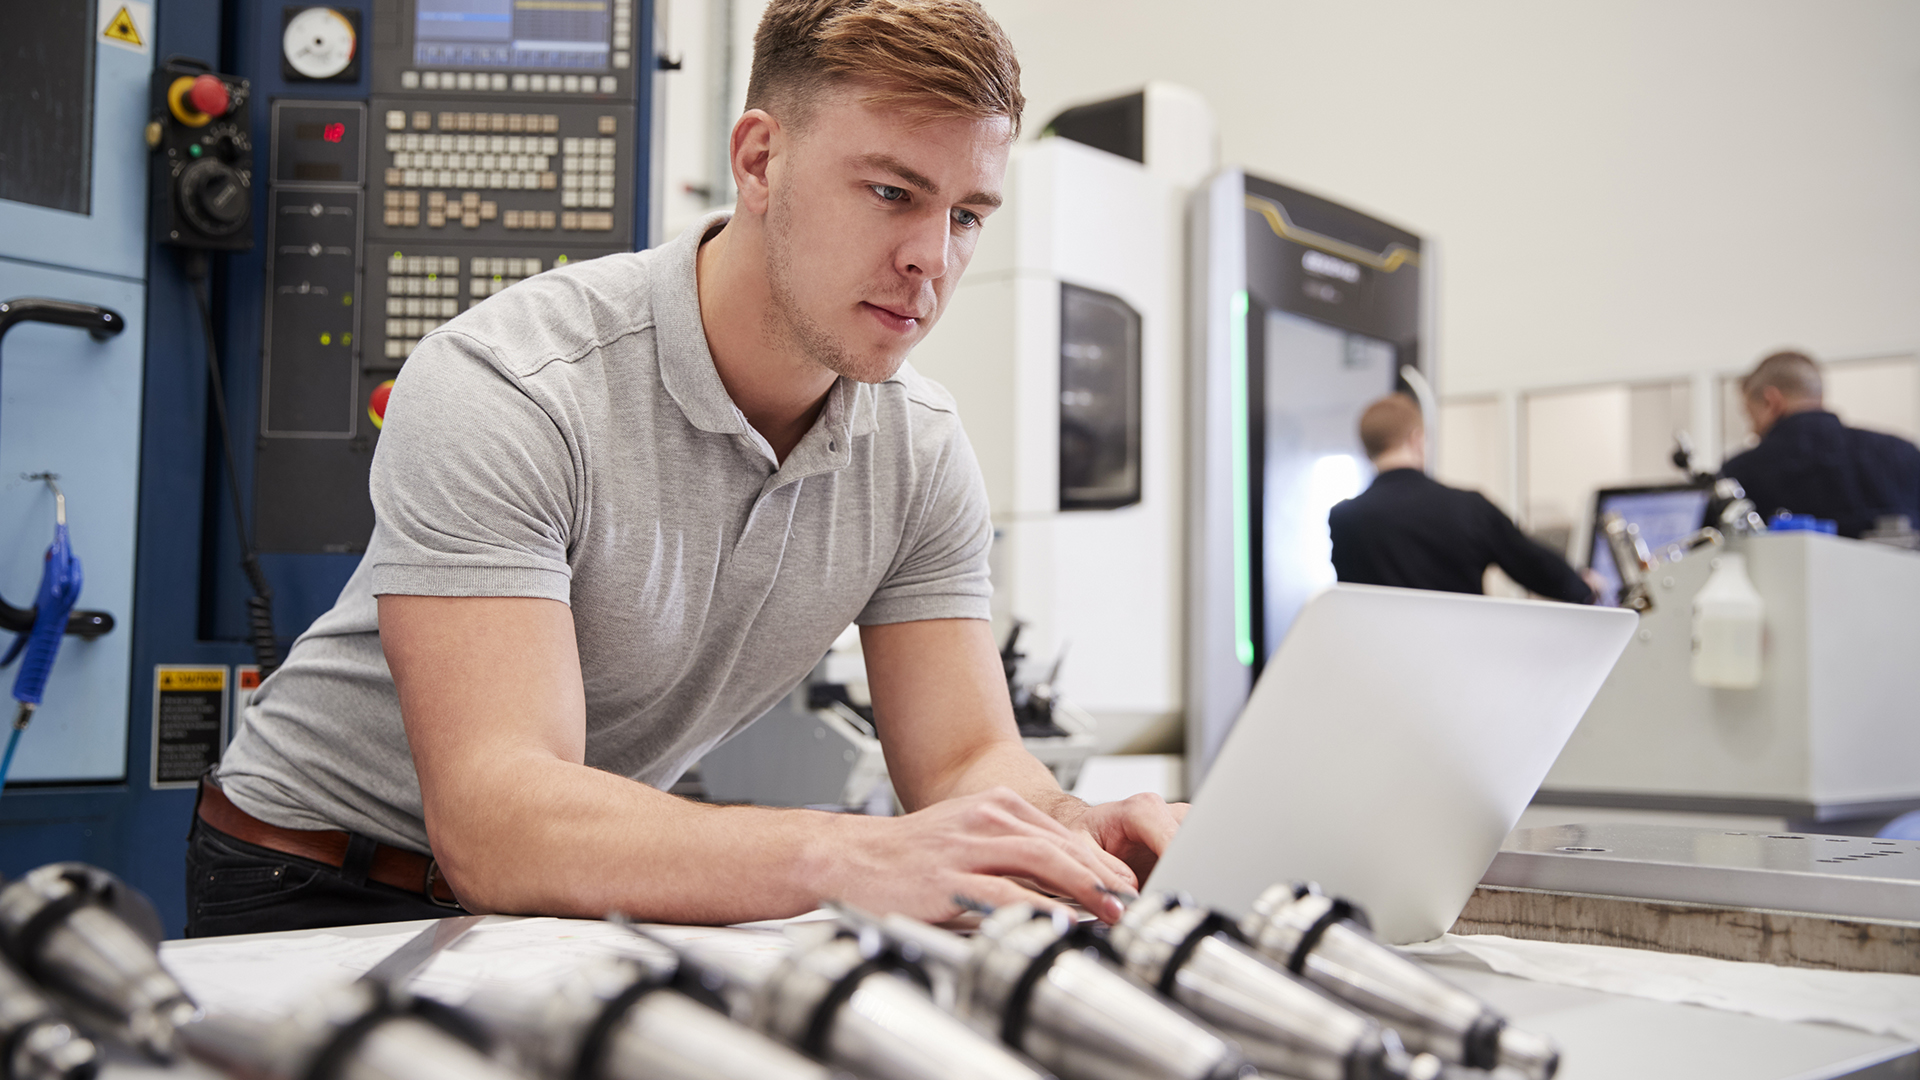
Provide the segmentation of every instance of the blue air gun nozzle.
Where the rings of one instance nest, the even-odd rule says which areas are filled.
[[[65,630],[68,617],[78,599],[84,579],[80,561],[73,555],[67,527],[64,496],[49,475],[40,475],[56,495],[56,523],[54,539],[45,556],[45,563],[36,601],[36,618],[30,630],[18,636],[0,663],[0,667],[19,657],[22,664],[13,684],[12,695],[19,705],[4,757],[0,757],[0,785],[3,785],[21,734],[43,697]]]

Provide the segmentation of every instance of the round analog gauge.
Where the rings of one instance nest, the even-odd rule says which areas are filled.
[[[338,11],[324,7],[312,7],[298,13],[287,22],[283,38],[283,54],[290,67],[301,76],[311,79],[330,79],[347,69],[353,58],[356,46],[356,34],[351,22]]]

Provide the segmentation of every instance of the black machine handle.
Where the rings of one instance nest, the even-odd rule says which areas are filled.
[[[44,298],[24,297],[0,302],[0,339],[17,323],[31,321],[45,322],[85,329],[96,341],[103,341],[122,332],[126,325],[124,318],[116,312],[105,307]]]
[[[85,329],[95,341],[103,341],[124,331],[126,325],[124,317],[109,308],[46,298],[24,297],[0,302],[0,343],[10,329],[21,322],[43,322]],[[113,615],[102,611],[76,610],[69,614],[65,633],[93,640],[111,631],[115,625]],[[23,633],[30,631],[35,621],[37,608],[18,609],[0,598],[0,631]]]

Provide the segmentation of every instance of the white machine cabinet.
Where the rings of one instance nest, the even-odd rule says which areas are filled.
[[[1059,686],[1063,695],[1095,717],[1103,753],[1177,740],[1184,692],[1184,267],[1181,242],[1186,189],[1213,168],[1213,120],[1197,93],[1156,83],[1144,90],[1145,161],[1132,160],[1058,136],[1018,144],[1009,165],[1005,203],[985,228],[979,248],[938,327],[909,359],[915,368],[951,391],[984,473],[997,538],[992,560],[996,626],[1002,635],[1015,618],[1027,623],[1020,646],[1042,673],[1066,650]],[[1077,392],[1063,384],[1063,359],[1076,345],[1065,317],[1068,289],[1130,311],[1137,327],[1136,482],[1134,496],[1094,508],[1068,506],[1061,471],[1064,403]]]
[[[1696,684],[1690,675],[1692,599],[1712,570],[1713,548],[1656,569],[1654,576],[1654,606],[1550,774],[1537,801],[1561,804],[1784,815],[1818,822],[1885,815],[1920,806],[1920,554],[1870,543],[1808,533],[1773,533],[1736,541],[1765,604],[1765,657],[1761,683],[1752,690],[1713,689]]]

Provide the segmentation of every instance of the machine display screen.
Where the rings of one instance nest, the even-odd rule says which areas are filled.
[[[414,62],[423,67],[488,68],[597,72],[609,69],[610,0],[416,0]]]
[[[1637,526],[1649,549],[1657,553],[1661,548],[1684,539],[1700,528],[1712,493],[1709,488],[1688,485],[1682,486],[1601,490],[1596,496],[1589,560],[1590,568],[1605,582],[1598,603],[1617,607],[1622,586],[1618,571],[1599,524],[1606,514],[1617,512],[1628,522]]]

